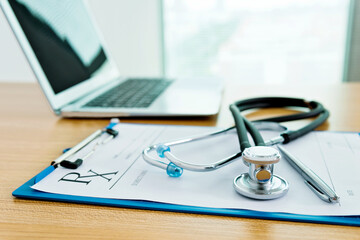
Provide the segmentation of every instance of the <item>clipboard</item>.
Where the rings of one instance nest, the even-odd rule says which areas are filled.
[[[238,217],[259,219],[287,221],[313,223],[339,225],[354,226],[360,226],[360,216],[319,216],[285,213],[265,212],[242,209],[232,209],[214,208],[178,205],[148,201],[101,198],[79,196],[56,194],[38,191],[31,188],[31,186],[45,177],[55,169],[53,166],[49,166],[17,189],[12,193],[14,197],[27,199],[74,203],[106,206],[138,209],[162,211],[179,212],[199,214]]]

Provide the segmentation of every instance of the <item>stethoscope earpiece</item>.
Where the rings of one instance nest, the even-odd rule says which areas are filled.
[[[278,163],[281,157],[279,151],[273,147],[261,146],[253,146],[245,149],[242,156],[244,162],[249,168],[249,173],[244,173],[239,176],[235,178],[233,184],[236,191],[240,194],[247,197],[255,199],[263,199],[261,200],[273,199],[281,197],[286,194],[289,188],[288,182],[284,179],[280,177],[273,174],[274,164]]]

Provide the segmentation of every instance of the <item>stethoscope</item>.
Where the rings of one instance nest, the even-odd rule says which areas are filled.
[[[200,136],[188,138],[160,144],[155,144],[143,150],[143,157],[145,161],[152,165],[166,170],[167,174],[172,177],[179,177],[183,174],[183,169],[201,172],[215,170],[227,165],[238,158],[242,157],[244,164],[249,167],[249,171],[236,177],[233,182],[234,189],[243,196],[256,199],[274,199],[285,195],[289,188],[288,182],[280,176],[273,174],[274,169],[274,165],[280,161],[280,154],[278,150],[269,146],[281,143],[285,144],[302,136],[308,133],[324,123],[329,116],[329,112],[318,102],[296,98],[276,97],[263,97],[243,100],[238,101],[230,105],[230,109],[235,121],[235,126],[222,130],[205,134]],[[193,164],[182,160],[171,153],[170,147],[182,144],[201,140],[228,132],[236,127],[236,130],[240,145],[240,152],[234,154],[218,161],[208,164]],[[240,112],[251,109],[272,108],[284,108],[286,107],[305,108],[307,111],[289,115],[263,119],[252,122],[246,119]],[[308,124],[296,130],[288,130],[277,123],[304,119],[309,118],[316,118]],[[283,130],[277,137],[265,141],[258,130],[265,121],[266,128],[277,129]],[[155,150],[160,158],[165,158],[170,162],[166,163],[153,157],[148,153]],[[248,137],[249,133],[256,146],[251,146]]]

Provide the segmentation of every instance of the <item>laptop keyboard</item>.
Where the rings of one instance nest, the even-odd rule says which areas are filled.
[[[111,89],[95,98],[89,102],[84,106],[89,107],[97,107],[120,108],[144,108],[149,107],[154,100],[171,84],[171,81],[163,79],[128,79],[127,81],[123,82]]]

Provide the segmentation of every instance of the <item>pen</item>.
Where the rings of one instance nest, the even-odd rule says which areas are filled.
[[[327,202],[334,203],[340,202],[339,201],[340,197],[315,173],[298,159],[296,158],[287,151],[282,146],[278,145],[278,148],[282,154],[292,167],[296,169],[304,179],[306,183],[313,192],[316,193],[319,198]]]

